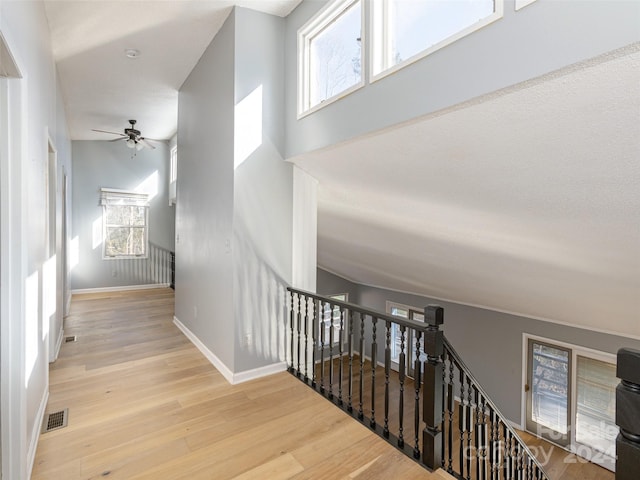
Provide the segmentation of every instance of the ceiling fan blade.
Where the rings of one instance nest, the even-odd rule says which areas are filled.
[[[138,142],[147,147],[151,149],[155,149],[156,147],[149,143],[146,138],[142,138],[142,137],[138,139]]]
[[[124,137],[117,138],[110,140],[107,141],[109,142],[114,142],[122,140],[124,140],[127,138],[123,136]]]
[[[122,133],[108,131],[96,129],[90,129],[93,131],[101,133],[104,133],[118,135],[124,137],[126,137],[126,135]]]

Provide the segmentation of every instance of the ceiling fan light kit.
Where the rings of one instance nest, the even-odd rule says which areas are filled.
[[[162,141],[160,140],[149,139],[141,136],[141,132],[135,128],[136,120],[132,119],[129,120],[130,128],[125,128],[123,133],[113,132],[102,130],[92,129],[92,131],[111,134],[114,135],[118,135],[121,137],[109,141],[125,140],[126,147],[139,151],[146,147],[153,149],[156,147],[149,143],[149,141]]]

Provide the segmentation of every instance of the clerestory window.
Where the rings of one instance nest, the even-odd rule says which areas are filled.
[[[362,0],[340,0],[332,3],[298,31],[298,42],[299,62],[298,115],[302,116],[353,91],[364,84],[362,40],[363,9]]]
[[[502,17],[502,2],[498,0],[469,0],[461,1],[439,0],[371,0],[372,29],[371,33],[372,79],[392,72],[425,56]]]

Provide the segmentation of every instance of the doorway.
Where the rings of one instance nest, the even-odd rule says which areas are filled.
[[[422,336],[417,343],[415,330],[401,327],[399,324],[392,323],[391,328],[391,368],[396,371],[400,371],[400,363],[404,364],[406,373],[411,379],[415,377],[416,352],[420,351],[420,360],[422,364],[426,359],[424,352],[423,340]],[[387,302],[387,313],[397,317],[416,321],[420,322],[424,322],[424,312],[416,308],[391,302]]]
[[[615,392],[618,381],[616,377],[616,355],[525,334],[526,368],[525,399],[525,426],[527,431],[569,450],[577,455],[615,472],[615,441],[618,431],[615,421]]]

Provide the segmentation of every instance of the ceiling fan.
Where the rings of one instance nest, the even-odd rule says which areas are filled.
[[[160,141],[162,140],[149,139],[141,136],[141,132],[135,128],[136,120],[129,120],[130,128],[125,128],[123,133],[107,131],[96,129],[92,129],[92,131],[111,134],[115,135],[119,135],[119,137],[108,141],[112,142],[122,140],[126,140],[127,147],[138,150],[138,151],[145,147],[152,149],[157,148],[148,141]]]

